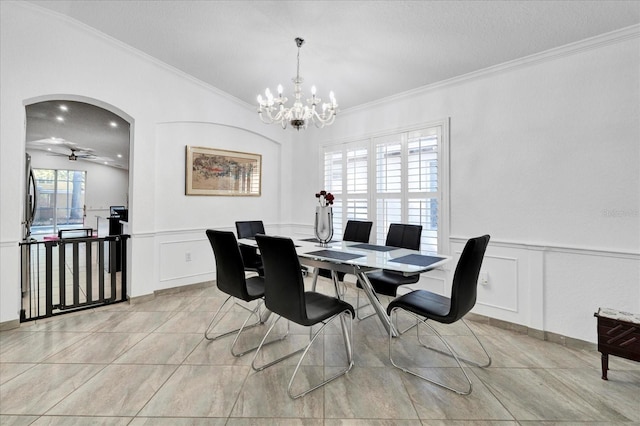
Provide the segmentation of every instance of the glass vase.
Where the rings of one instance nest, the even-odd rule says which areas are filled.
[[[332,239],[334,230],[333,227],[333,215],[331,206],[317,206],[316,209],[315,224],[314,229],[315,235],[319,242],[321,246],[326,246],[328,242]]]

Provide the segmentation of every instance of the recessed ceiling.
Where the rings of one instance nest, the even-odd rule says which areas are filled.
[[[26,106],[26,150],[39,150],[46,151],[50,156],[76,157],[78,161],[90,161],[100,164],[123,169],[128,169],[129,163],[130,128],[129,123],[111,112],[99,107],[82,102],[72,101],[45,101]]]
[[[301,51],[300,73],[306,79],[302,89],[308,94],[311,84],[317,86],[319,96],[326,98],[330,89],[334,91],[342,110],[564,45],[640,23],[640,1],[297,1],[106,1],[58,0],[30,2],[75,19],[199,79],[251,105],[255,105],[256,96],[269,86],[273,92],[280,82],[289,97],[292,90],[291,77],[295,76],[297,49],[293,39],[299,36],[307,40]]]

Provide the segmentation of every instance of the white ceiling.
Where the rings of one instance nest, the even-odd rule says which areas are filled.
[[[640,23],[640,1],[481,1],[169,1],[58,0],[54,1],[29,0],[34,4],[77,20],[180,70],[250,105],[255,105],[257,95],[269,86],[274,93],[278,84],[282,84],[289,99],[292,91],[291,78],[295,75],[297,49],[293,38],[301,37],[306,40],[300,55],[300,72],[305,80],[303,87],[308,97],[311,85],[317,86],[319,96],[327,99],[329,90],[334,90],[341,111],[387,97]],[[89,145],[91,141],[68,139],[94,150],[99,157],[102,147]]]
[[[382,98],[639,23],[640,5],[639,1],[318,1],[106,1],[58,0],[31,2],[71,17],[193,76],[251,105],[255,104],[257,95],[269,86],[273,93],[280,82],[289,98],[292,90],[291,78],[295,75],[297,49],[293,38],[300,36],[306,40],[301,52],[301,70],[307,95],[312,84],[317,86],[319,96],[327,98],[329,90],[333,90],[342,110]]]

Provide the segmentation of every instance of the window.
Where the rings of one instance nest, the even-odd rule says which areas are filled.
[[[61,229],[67,229],[80,228],[84,226],[84,216],[86,171],[34,169],[37,201],[36,206],[36,212],[32,228],[33,234],[55,234]]]
[[[369,193],[368,170],[368,141],[352,143],[347,146],[326,150],[324,154],[324,188],[335,196],[333,207],[334,223],[334,238],[341,238],[346,221],[350,219],[363,220],[368,218]]]
[[[442,223],[449,214],[442,214],[449,206],[444,202],[443,192],[446,182],[446,154],[447,145],[444,139],[446,125],[442,123],[434,126],[374,136],[367,140],[323,147],[324,187],[335,195],[334,212],[335,237],[340,239],[346,219],[373,220],[373,241],[378,244],[384,244],[390,223],[401,223],[418,224],[423,226],[421,249],[425,251],[441,251],[449,249],[443,246],[448,230],[448,223]]]

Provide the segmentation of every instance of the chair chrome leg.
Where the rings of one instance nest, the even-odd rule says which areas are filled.
[[[443,383],[424,376],[416,372],[409,370],[407,367],[401,366],[394,361],[392,354],[392,344],[393,336],[391,332],[389,334],[389,359],[393,366],[405,372],[441,387],[449,390],[461,395],[467,395],[471,393],[472,389],[472,383],[457,355],[455,352],[442,336],[432,327],[425,322],[428,321],[408,311],[404,311],[406,312],[414,317],[421,322],[428,325],[440,339],[450,352],[451,355],[455,360],[462,372],[468,384],[468,389],[464,390],[460,390],[449,386]],[[401,308],[395,308],[391,313],[397,315],[396,311]],[[418,334],[418,329],[416,326],[416,333]]]
[[[256,361],[262,347],[268,344],[276,341],[276,340],[265,343],[267,338],[277,323],[282,317],[281,316],[277,316],[265,334],[261,342],[258,346],[254,355],[251,366],[254,371],[261,371],[269,367],[287,359],[290,358],[296,354],[302,352],[304,348],[300,349],[268,363],[261,366],[256,366]],[[290,326],[289,320],[287,322],[287,332],[285,336],[289,334]]]
[[[252,315],[249,315],[245,320],[243,324],[240,328],[232,344],[230,349],[231,353],[234,357],[240,357],[244,355],[257,349],[260,346],[255,346],[251,348],[247,349],[242,352],[238,353],[235,352],[235,347],[243,330],[254,327],[254,326],[263,324],[262,319],[259,323],[255,323],[251,325],[247,326],[246,325]],[[263,344],[264,346],[284,340],[288,336],[289,332],[289,327],[286,333],[282,336],[269,341]],[[261,303],[256,307],[254,312],[260,319],[261,317],[258,313]]]
[[[420,322],[421,321],[415,321],[417,322],[410,326],[409,326],[405,329],[401,331],[398,329],[397,318],[397,314],[396,317],[396,325],[395,323],[396,328],[398,331],[398,335],[400,335],[404,334],[410,330],[418,326]],[[424,344],[423,346],[425,346]]]
[[[336,272],[335,271],[331,271],[331,279],[333,283],[335,289],[336,297],[339,299],[344,300],[344,298],[346,294],[346,287],[345,288],[345,292],[344,290],[341,294],[340,289],[340,281],[338,280],[338,276]]]
[[[222,311],[225,305],[230,301],[232,301],[233,297],[229,295],[223,303],[218,309],[214,315],[212,319],[204,333],[204,336],[207,340],[214,341],[226,336],[239,332],[240,328],[233,330],[225,332],[217,336],[213,337],[209,336],[208,333],[211,329],[215,321],[217,326],[216,320]],[[253,326],[258,325],[260,322],[250,325]],[[250,316],[254,314],[252,310]],[[226,313],[222,315],[223,318]],[[246,307],[242,307],[246,309]]]
[[[376,315],[376,312],[374,308],[374,312],[363,317],[360,316],[360,310],[369,306],[372,306],[371,303],[366,304],[361,306],[360,303],[360,295],[362,291],[366,291],[364,289],[365,283],[361,281],[360,285],[363,287],[360,290],[356,285],[357,297],[355,312],[356,310],[356,316],[358,320],[363,320],[375,315]],[[360,276],[358,274],[357,279],[357,280],[361,280]]]
[[[315,266],[313,274],[313,278],[312,282],[311,291],[316,291],[317,282],[319,274],[319,268]]]
[[[344,315],[341,315],[340,319],[343,337],[343,340],[345,345],[346,355],[348,360],[353,360],[353,352],[350,338],[353,334],[352,333],[352,328],[353,320],[351,316],[350,317],[349,327],[348,329],[345,320]]]
[[[457,358],[469,365],[481,368],[485,368],[491,366],[492,360],[486,349],[478,337],[468,325],[464,319],[461,319],[462,323],[466,326],[484,352],[486,356],[488,361],[483,364],[464,358],[460,357]],[[418,340],[421,345],[426,348],[435,352],[451,357],[451,354],[441,350],[431,347],[423,342],[422,342],[418,333]],[[434,327],[425,321],[420,321],[429,327],[433,331],[440,336],[434,328]],[[442,336],[440,340],[443,340]]]
[[[313,336],[303,353],[298,362],[289,383],[287,390],[290,398],[295,399],[299,398],[323,386],[350,371],[354,364],[353,360],[351,343],[352,327],[352,320],[351,313],[347,310],[333,317],[323,324],[317,332]],[[348,364],[346,368],[318,384],[302,392],[295,394],[292,393],[292,386],[301,364],[313,343],[322,332],[327,325],[333,321],[337,317],[341,317],[342,326],[342,330],[344,334],[344,338]],[[343,318],[345,314],[349,316],[350,322],[350,330],[347,330],[346,325]]]
[[[360,316],[360,310],[372,305],[369,303],[366,304],[361,306],[360,303],[360,294],[362,290],[357,288],[357,298],[355,311],[356,311],[358,321],[359,320],[363,320],[373,316],[376,315],[376,312],[371,313],[363,317]]]
[[[209,331],[217,325],[217,324],[216,320],[227,303],[233,299],[233,297],[229,296],[218,309],[204,333],[205,340],[214,341],[230,335],[235,334],[235,337],[230,349],[231,353],[234,357],[240,357],[256,349],[257,346],[239,353],[235,351],[235,347],[238,341],[242,331],[264,324],[265,322],[259,314],[260,309],[263,303],[262,300],[258,301],[257,307],[252,310],[242,305],[238,305],[250,312],[240,328],[234,330],[228,331],[214,337],[209,334]],[[251,324],[247,325],[249,319],[255,315],[259,320]],[[228,313],[230,312],[230,310],[223,313],[218,322]],[[277,340],[268,342],[267,344],[273,343],[276,341],[284,339],[287,335]]]
[[[461,320],[469,330],[483,350],[488,360],[485,364],[479,365],[481,364],[474,364],[481,368],[485,368],[490,366],[492,362],[491,356],[488,353],[485,347],[475,332],[471,329],[466,321],[462,318]],[[467,362],[472,362],[470,361],[464,361]]]
[[[331,279],[334,285],[336,296],[340,299],[344,299],[347,290],[346,285],[343,281],[342,292],[340,289],[338,277],[336,271],[331,271]],[[318,276],[319,278],[319,268],[314,268],[313,279],[311,289],[311,291],[316,291]]]

